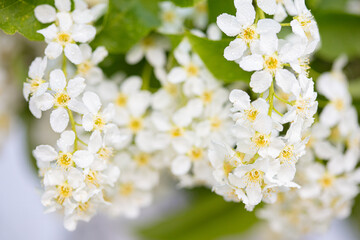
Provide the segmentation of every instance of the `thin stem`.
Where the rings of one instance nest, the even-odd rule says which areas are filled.
[[[78,137],[77,136],[77,141],[86,146],[87,146],[89,145],[84,142]]]
[[[150,81],[152,72],[152,68],[150,64],[147,62],[146,62],[143,70],[142,77],[143,82],[142,87],[143,90],[149,90],[150,85]]]
[[[62,69],[65,75],[66,77],[67,75],[67,59],[65,55],[66,54],[63,54],[63,58]]]
[[[284,103],[291,105],[292,105],[294,104],[288,101],[283,98],[282,98],[275,93],[274,92],[274,96],[279,100]]]
[[[271,116],[272,114],[272,112],[274,108],[273,102],[274,94],[274,82],[273,80],[269,89],[269,94],[268,98],[270,107],[269,108],[268,115]]]
[[[71,127],[73,131],[75,134],[74,150],[74,151],[78,150],[78,145],[77,143],[79,139],[78,138],[77,132],[76,130],[76,126],[72,111],[71,110],[67,108],[68,113],[71,125]]]
[[[279,25],[284,26],[291,26],[291,24],[289,23],[282,23]]]
[[[283,116],[283,114],[279,112],[276,108],[273,108],[274,111],[281,116]]]

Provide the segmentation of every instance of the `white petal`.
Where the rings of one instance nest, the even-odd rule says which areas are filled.
[[[65,47],[64,51],[65,55],[72,63],[76,64],[80,64],[82,61],[82,56],[81,51],[78,45],[74,44],[67,44]]]
[[[267,90],[270,86],[273,79],[271,74],[266,71],[257,71],[259,72],[255,72],[251,77],[250,85],[253,91],[257,93],[261,93]]]
[[[64,12],[60,12],[56,14],[58,15],[57,16],[59,23],[60,30],[66,32],[72,27],[73,23],[72,18],[70,13]]]
[[[241,30],[241,25],[236,18],[234,16],[224,13],[217,17],[217,24],[218,26],[226,35],[231,36],[235,36],[239,34]]]
[[[245,42],[241,39],[238,38],[230,42],[229,46],[225,48],[224,52],[224,56],[227,60],[232,61],[239,59],[242,57],[244,52],[247,48]]]
[[[97,153],[102,146],[102,138],[100,132],[97,130],[91,134],[88,146],[89,151],[94,154]]]
[[[74,78],[69,80],[68,84],[67,85],[67,92],[71,98],[74,98],[78,96],[82,93],[86,86],[85,81],[85,79],[81,77],[76,77]]]
[[[80,24],[75,24],[73,27],[72,34],[72,38],[77,42],[79,42],[84,43],[90,41],[94,38],[96,34],[96,28],[90,25]]]
[[[37,106],[36,101],[36,97],[31,97],[29,101],[29,109],[32,114],[37,118],[41,118],[42,114],[42,112]]]
[[[84,103],[74,98],[72,98],[68,103],[68,107],[71,111],[81,114],[85,114],[89,112],[87,108]]]
[[[83,168],[89,167],[93,161],[94,160],[94,156],[88,151],[82,150],[78,150],[80,151],[76,151],[73,156],[74,160],[74,161],[78,167]]]
[[[276,9],[276,0],[257,0],[257,3],[260,8],[266,13],[270,15],[273,15],[275,13]]]
[[[69,116],[67,112],[64,108],[59,108],[54,110],[53,110],[50,116],[50,124],[51,126],[54,131],[59,133],[64,131],[68,125],[69,120]]]
[[[42,79],[44,75],[44,72],[46,68],[47,64],[47,59],[46,57],[42,58],[38,57],[31,63],[28,74],[30,78],[34,79],[37,78]]]
[[[92,63],[96,65],[101,62],[108,56],[108,52],[105,47],[101,46],[99,47],[97,47],[95,51],[93,53],[91,60]]]
[[[128,51],[125,57],[126,62],[129,64],[135,64],[139,62],[144,56],[144,51],[140,44],[136,44]]]
[[[293,88],[293,86],[298,84],[297,80],[294,74],[289,71],[285,69],[279,69],[276,73],[275,77],[277,85],[286,93],[290,93]]]
[[[171,171],[174,175],[178,175],[177,176],[186,174],[190,169],[191,167],[191,162],[189,158],[185,156],[180,156],[175,159],[174,160],[171,165]]]
[[[55,91],[58,92],[62,92],[64,89],[66,85],[66,79],[65,75],[63,71],[59,69],[54,69],[50,74],[50,88]]]
[[[90,112],[89,114],[85,114],[82,119],[82,125],[85,131],[92,131],[94,127],[94,117]]]
[[[52,22],[56,20],[56,10],[51,6],[47,4],[43,4],[36,7],[34,11],[35,15],[36,18],[42,23],[48,23]]]
[[[94,20],[94,16],[91,11],[90,9],[86,9],[82,10],[77,9],[72,12],[72,16],[75,23],[82,24],[86,24],[90,23]]]
[[[67,152],[69,147],[73,145],[75,140],[75,133],[72,131],[64,131],[61,135],[57,142],[57,144],[61,151],[66,152]]]
[[[248,109],[250,106],[250,98],[248,94],[244,91],[236,89],[234,90],[232,90],[229,96],[229,101],[233,103],[235,108],[246,109]]]
[[[142,79],[138,76],[132,76],[128,78],[123,82],[122,81],[121,88],[120,86],[122,92],[125,94],[130,94],[128,95],[135,93],[139,91],[142,85]]]
[[[45,55],[50,59],[57,59],[55,58],[59,57],[63,50],[63,47],[58,43],[54,42],[50,42],[46,48],[45,51]]]
[[[255,205],[259,204],[262,198],[262,196],[261,187],[257,184],[251,184],[247,187],[246,188],[246,192],[248,199],[250,205]]]
[[[58,153],[56,152],[54,148],[48,145],[40,145],[36,147],[36,148],[33,152],[34,157],[39,161],[49,162],[54,160],[58,157]]]
[[[55,24],[52,24],[46,28],[36,31],[41,34],[46,38],[44,39],[51,40],[52,40],[57,37],[58,29]]]
[[[151,48],[146,51],[146,58],[152,66],[157,67],[161,67],[165,65],[166,59],[166,55],[164,50],[160,48]]]
[[[85,105],[89,110],[89,111],[95,115],[96,114],[97,114],[100,109],[102,104],[101,103],[99,96],[96,93],[92,92],[85,92],[82,98],[83,101]]]
[[[321,113],[320,118],[320,123],[321,123],[329,127],[332,127],[337,124],[340,118],[340,114],[339,113],[333,105],[330,104],[326,106]]]
[[[248,26],[254,23],[255,17],[255,10],[251,2],[247,1],[235,1],[236,9],[237,9],[236,16],[237,21],[243,25]]]
[[[180,67],[174,67],[170,72],[168,76],[169,83],[170,82],[176,84],[176,83],[180,83],[184,81],[185,81],[187,75],[184,69]]]
[[[35,102],[38,109],[42,110],[40,111],[45,111],[49,109],[53,106],[54,102],[54,99],[52,95],[48,93],[43,94],[35,98]]]
[[[260,37],[260,48],[262,51],[263,52],[268,55],[272,55],[278,48],[278,39],[275,33],[266,33],[266,34],[262,34]]]
[[[56,8],[60,11],[69,12],[71,9],[71,4],[70,0],[55,0],[55,4]]]
[[[254,55],[250,55],[243,58],[242,59],[240,63],[240,66],[243,70],[248,71],[255,71],[263,69],[263,65],[264,63],[263,58],[262,56],[257,54],[252,54]]]

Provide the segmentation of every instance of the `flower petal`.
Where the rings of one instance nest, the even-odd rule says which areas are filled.
[[[51,126],[54,131],[59,133],[64,131],[68,125],[69,120],[69,116],[67,112],[64,108],[59,108],[54,110],[53,110],[50,116],[50,124]]]
[[[189,158],[185,156],[180,156],[176,158],[175,158],[171,165],[171,172],[175,175],[180,176],[178,175],[183,175],[189,172],[189,171],[191,167],[191,162]]]
[[[85,92],[82,98],[83,101],[85,105],[93,115],[97,114],[100,109],[102,104],[101,103],[99,96],[96,93],[87,91],[88,92]]]
[[[58,154],[56,150],[52,147],[48,145],[40,145],[36,147],[36,148],[33,152],[34,157],[39,161],[49,162],[55,160],[58,156]]]
[[[42,23],[50,23],[56,20],[56,10],[51,6],[47,4],[37,6],[34,10],[35,16],[39,22],[40,21]]]
[[[67,85],[67,92],[71,98],[74,98],[78,96],[82,93],[86,86],[85,81],[85,79],[81,77],[76,77],[74,78],[69,80],[68,84]]]
[[[61,92],[65,89],[66,85],[66,79],[65,75],[63,71],[59,69],[54,69],[56,70],[51,71],[50,76],[50,88],[55,91],[57,92]]]
[[[55,42],[50,42],[46,48],[45,51],[45,55],[50,59],[57,59],[55,58],[59,57],[63,50],[63,48],[59,43]]]
[[[254,92],[259,93],[261,93],[267,90],[270,86],[273,79],[271,74],[266,71],[257,71],[259,72],[255,72],[251,77],[250,86]]]
[[[82,61],[82,56],[81,51],[78,45],[76,44],[67,44],[65,47],[64,51],[65,55],[72,63],[76,64],[80,64]]]
[[[217,17],[217,24],[220,29],[228,36],[232,36],[231,37],[238,35],[240,33],[242,25],[238,22],[237,18],[231,15],[224,13]]]
[[[80,151],[76,151],[73,156],[74,160],[74,161],[78,167],[82,168],[86,168],[90,166],[94,160],[94,156],[89,151],[83,150],[78,150]]]

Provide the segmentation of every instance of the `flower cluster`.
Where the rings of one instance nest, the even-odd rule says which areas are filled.
[[[78,220],[88,221],[95,213],[99,207],[109,205],[103,194],[105,189],[114,185],[120,174],[119,168],[113,163],[112,156],[116,148],[124,140],[117,126],[112,122],[115,110],[112,104],[103,107],[99,96],[90,90],[92,85],[101,80],[102,72],[97,66],[107,55],[105,48],[99,47],[93,52],[87,43],[94,38],[96,30],[91,24],[97,17],[99,6],[88,7],[84,1],[76,1],[75,9],[71,12],[71,1],[55,0],[55,8],[49,5],[41,5],[35,8],[35,15],[40,22],[53,24],[37,32],[43,34],[48,45],[45,50],[45,58],[38,57],[32,62],[28,74],[28,79],[24,84],[23,91],[25,99],[29,101],[29,107],[32,114],[37,118],[41,118],[44,111],[51,111],[50,118],[50,124],[53,131],[61,134],[56,147],[48,145],[39,145],[33,152],[45,190],[41,200],[43,205],[47,208],[47,212],[60,211],[64,212],[64,224],[67,229],[74,230]]]
[[[308,138],[304,138],[305,131],[312,125],[317,108],[316,95],[313,80],[308,78],[308,59],[320,41],[316,23],[302,0],[294,0],[294,12],[289,6],[285,5],[289,15],[295,15],[290,23],[278,23],[277,20],[281,19],[279,13],[284,13],[282,4],[275,1],[257,1],[256,10],[250,1],[235,0],[235,6],[237,10],[236,17],[228,14],[221,14],[216,21],[219,27],[227,36],[237,36],[224,51],[224,57],[228,60],[237,62],[243,70],[254,72],[251,77],[250,85],[252,92],[261,94],[256,100],[252,101],[247,93],[241,90],[233,90],[228,99],[233,103],[232,116],[235,123],[233,133],[236,140],[236,149],[222,143],[214,143],[212,150],[209,154],[210,160],[215,170],[214,174],[218,184],[214,187],[214,191],[229,200],[240,201],[246,204],[246,208],[250,210],[262,201],[274,203],[277,193],[299,186],[293,181],[296,171],[296,164],[301,156],[305,155],[305,148]],[[286,39],[278,39],[277,35],[281,30],[282,26],[291,26],[293,34],[288,35]],[[274,19],[265,18],[264,12],[270,15],[274,15]]]
[[[317,85],[318,92],[327,98],[328,102],[320,114],[319,121],[309,131],[310,139],[306,147],[306,153],[301,159],[298,166],[296,180],[303,188],[282,195],[275,204],[267,206],[258,213],[259,217],[268,220],[272,230],[286,236],[292,236],[312,232],[323,232],[328,229],[333,219],[349,217],[354,197],[359,193],[360,171],[357,167],[360,155],[359,149],[360,145],[360,129],[355,108],[351,104],[351,100],[346,77],[342,72],[342,68],[346,62],[346,58],[342,57],[335,63],[332,71],[321,75],[318,80]]]

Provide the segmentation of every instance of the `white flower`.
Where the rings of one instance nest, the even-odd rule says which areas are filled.
[[[217,24],[222,31],[227,35],[232,37],[237,36],[224,51],[224,56],[226,59],[231,61],[240,59],[248,48],[252,49],[256,44],[258,44],[263,34],[275,34],[281,31],[281,27],[276,21],[269,19],[262,19],[257,22],[257,24],[254,24],[255,16],[255,10],[251,2],[245,1],[235,1],[235,6],[237,10],[236,17],[225,13],[218,16],[217,20]]]
[[[50,116],[50,122],[52,129],[56,132],[60,132],[64,131],[67,126],[69,121],[69,117],[68,112],[70,110],[75,112],[84,113],[84,106],[75,98],[81,94],[85,87],[84,79],[80,77],[76,77],[72,79],[71,78],[67,84],[66,78],[63,72],[59,69],[54,69],[50,74],[50,83],[51,93],[45,93],[39,97],[33,96],[30,100],[30,109],[35,117],[41,118],[41,111],[46,111],[54,106],[57,108],[53,110]]]
[[[61,134],[61,138],[58,140],[57,144],[60,150],[59,153],[52,147],[48,145],[41,145],[36,148],[33,153],[35,158],[39,161],[46,162],[51,162],[56,160],[56,165],[66,170],[74,167],[75,166],[82,168],[88,167],[94,161],[94,156],[89,152],[85,150],[79,150],[72,153],[71,148],[73,146],[75,139],[75,135],[73,131],[66,131]]]
[[[281,1],[273,0],[258,0],[257,3],[260,8],[266,13],[270,15],[274,15],[274,19],[279,22],[282,22],[287,16],[287,12],[291,15],[296,15],[296,9],[293,0],[285,0]]]
[[[102,46],[97,48],[94,52],[92,52],[91,47],[87,44],[82,44],[79,46],[81,51],[82,57],[82,61],[77,66],[77,73],[81,76],[85,78],[89,84],[96,84],[102,81],[103,77],[103,73],[101,69],[97,66],[108,54],[107,50],[103,47]]]
[[[87,131],[100,130],[100,131],[104,129],[105,125],[111,121],[115,113],[114,105],[113,104],[109,104],[102,112],[100,112],[101,106],[102,105],[99,97],[96,93],[92,92],[85,92],[82,98],[84,104],[87,108],[89,112],[83,115],[82,121],[82,125],[86,132]]]
[[[190,49],[187,47],[188,43],[187,42],[183,42],[183,44],[180,44],[174,53],[177,61],[180,65],[179,67],[173,67],[169,73],[168,78],[169,82],[176,84],[179,83],[186,81],[191,81],[195,79],[199,78],[204,70],[204,66],[203,63],[198,55],[194,53],[190,53]]]
[[[297,58],[297,55],[290,55],[286,44],[279,48],[279,44],[276,35],[268,34],[263,36],[263,41],[268,43],[264,45],[252,52],[252,55],[247,56],[243,58],[240,62],[240,67],[246,71],[257,71],[251,75],[250,85],[253,91],[257,93],[261,93],[267,90],[271,86],[274,76],[278,86],[286,93],[294,92],[298,91],[298,83],[296,79],[295,75],[288,70],[284,68],[284,64],[292,60]],[[295,49],[296,49],[296,46],[291,46]]]
[[[84,43],[89,41],[93,39],[96,33],[95,27],[88,25],[84,23],[78,23],[78,19],[83,19],[83,17],[75,18],[78,13],[74,13],[73,16],[69,13],[70,9],[70,1],[56,1],[63,11],[56,13],[56,19],[59,24],[52,24],[46,28],[37,31],[45,37],[45,41],[49,44],[48,45],[45,50],[46,56],[50,59],[54,59],[60,56],[60,54],[64,51],[65,55],[69,60],[75,64],[81,63],[81,52],[79,46],[74,43],[79,42]],[[41,16],[42,13],[47,11],[40,6],[41,11],[39,10],[34,10]],[[51,22],[55,20],[54,17],[49,17],[45,13],[47,21],[45,22]],[[49,5],[45,5],[45,9],[49,7]]]
[[[48,88],[49,84],[43,79],[44,77],[45,71],[47,64],[47,59],[45,56],[42,60],[42,58],[38,57],[31,63],[28,74],[29,78],[28,77],[27,82],[24,83],[23,91],[23,95],[28,102],[30,94],[35,96],[39,96],[45,93]]]
[[[146,60],[154,67],[163,67],[166,62],[166,52],[169,48],[169,43],[166,38],[156,34],[152,34],[142,39],[139,43],[135,45],[127,52],[126,57],[126,62],[130,64],[135,64],[139,62],[145,56]]]
[[[175,6],[172,2],[168,1],[164,1],[166,2],[160,2],[159,4],[161,11],[161,12],[160,16],[162,21],[162,25],[158,28],[159,32],[167,34],[174,34],[181,33],[183,30],[183,24],[186,17],[188,15],[192,12],[190,8],[182,8]]]
[[[310,11],[306,8],[305,1],[306,0],[294,0],[295,6],[297,10],[297,15],[291,22],[292,31],[297,35],[301,37],[307,41],[307,47],[305,53],[308,54],[312,53],[318,46],[320,42],[320,36],[317,24],[312,15]]]

